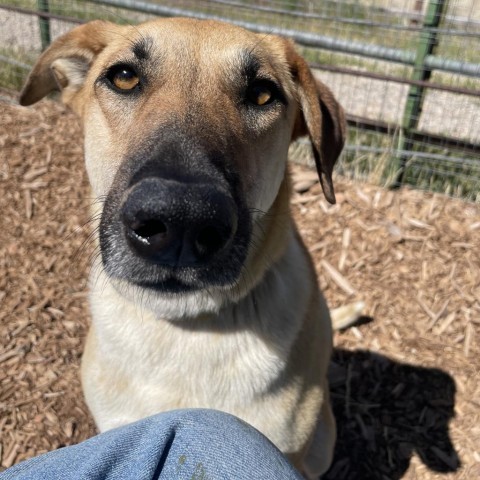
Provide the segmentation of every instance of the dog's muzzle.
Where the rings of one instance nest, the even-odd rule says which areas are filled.
[[[233,199],[225,192],[218,190],[214,186],[203,183],[185,183],[172,179],[157,177],[143,178],[130,188],[121,208],[121,218],[128,243],[133,252],[149,262],[167,267],[188,267],[206,264],[229,247],[236,232],[238,220]]]
[[[228,288],[236,285],[247,257],[251,235],[252,221],[238,173],[234,172],[232,155],[209,152],[190,137],[179,136],[178,129],[170,130],[163,129],[155,138],[162,138],[151,151],[143,150],[124,160],[117,172],[109,192],[105,199],[100,222],[99,236],[103,267],[110,277],[144,288],[152,289],[160,293],[175,294],[188,291],[209,290],[213,287]]]

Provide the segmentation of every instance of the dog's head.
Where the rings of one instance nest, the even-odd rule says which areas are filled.
[[[268,237],[277,236],[277,240],[269,244],[268,258],[274,261],[286,243],[279,231],[264,232],[276,228],[271,220],[281,207],[287,209],[285,172],[289,143],[298,136],[308,134],[312,142],[316,164],[326,198],[333,203],[332,168],[343,146],[345,125],[342,111],[329,89],[314,79],[305,61],[295,51],[292,42],[276,36],[259,35],[224,23],[183,19],[163,19],[136,26],[121,26],[99,21],[88,23],[59,38],[42,54],[30,75],[20,97],[21,105],[30,105],[56,89],[61,89],[63,101],[80,115],[84,126],[86,165],[94,195],[103,199],[99,235],[104,270],[116,281],[135,285],[161,296],[175,296],[202,291],[238,292],[239,285],[254,283],[266,270],[253,267]]]

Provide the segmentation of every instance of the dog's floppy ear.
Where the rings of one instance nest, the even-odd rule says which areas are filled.
[[[105,47],[120,27],[112,23],[96,20],[75,28],[53,42],[37,61],[28,77],[19,97],[19,103],[24,106],[30,105],[35,103],[53,91],[58,89],[62,91],[63,100],[67,103],[76,92],[81,88],[92,61]]]
[[[292,140],[303,135],[309,135],[312,145],[315,162],[321,185],[326,198],[331,204],[336,203],[332,179],[333,167],[343,148],[345,139],[346,123],[343,110],[328,87],[315,79],[307,63],[295,50],[293,42],[287,41],[286,46],[287,58],[293,78],[297,87],[297,92],[301,110],[295,124]]]

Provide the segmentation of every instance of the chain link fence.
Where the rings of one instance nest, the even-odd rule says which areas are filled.
[[[159,16],[186,16],[221,19],[233,22],[258,32],[280,34],[293,38],[319,78],[330,86],[346,110],[350,127],[347,145],[338,169],[341,174],[390,186],[407,184],[480,202],[480,0],[339,0],[335,1],[279,0],[187,0],[155,1],[115,0],[84,1],[74,0],[0,0],[0,87],[18,91],[36,57],[53,39],[80,23],[99,18],[121,23],[135,23]],[[292,147],[292,158],[309,162],[310,150],[306,141],[301,141]]]

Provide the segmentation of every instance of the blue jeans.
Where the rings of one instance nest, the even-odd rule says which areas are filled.
[[[200,480],[230,479],[235,480],[263,480],[302,479],[300,475],[276,447],[257,430],[234,416],[213,410],[191,409],[162,413],[104,433],[73,446],[63,448],[31,459],[14,466],[0,474],[0,480],[71,480],[98,480],[102,479],[141,480],[159,479]]]

